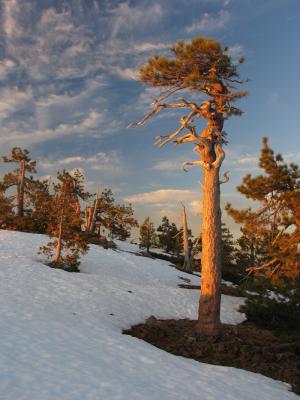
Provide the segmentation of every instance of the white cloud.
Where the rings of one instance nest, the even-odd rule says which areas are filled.
[[[133,49],[138,52],[146,52],[156,50],[161,50],[168,49],[172,47],[172,45],[167,43],[159,43],[145,42],[143,43],[138,43],[133,45]]]
[[[96,154],[86,157],[80,155],[67,157],[60,159],[48,159],[38,160],[38,164],[41,169],[46,173],[54,173],[60,168],[72,168],[70,169],[80,168],[88,173],[97,172],[105,173],[106,176],[112,177],[116,177],[123,176],[126,172],[126,167],[120,155],[116,152],[113,151],[108,153],[102,152],[97,152]]]
[[[22,91],[15,87],[7,88],[8,87],[0,89],[0,120],[7,118],[17,111],[28,107],[28,103],[32,101],[32,92],[31,87],[24,91]]]
[[[122,34],[122,32],[134,29],[135,28],[140,28],[158,22],[159,18],[161,18],[163,14],[162,8],[160,4],[156,4],[145,7],[143,4],[139,5],[131,6],[126,2],[118,4],[118,6],[111,11],[114,17],[112,24],[111,37],[114,38]]]
[[[9,59],[6,58],[6,59],[0,61],[0,80],[5,80],[10,72],[16,67],[16,63],[13,60]]]
[[[188,209],[191,215],[196,216],[201,216],[202,212],[202,203],[201,199],[196,200],[192,201],[188,204]]]
[[[141,193],[125,197],[124,200],[133,203],[143,203],[141,204],[149,203],[153,204],[156,203],[160,204],[165,203],[172,203],[176,202],[193,200],[198,195],[196,191],[191,190],[169,189],[161,189],[154,191]]]
[[[178,170],[180,167],[180,162],[176,161],[169,160],[166,160],[158,162],[150,169],[157,171],[171,171]]]
[[[228,55],[230,56],[234,63],[238,63],[239,58],[244,54],[244,50],[243,46],[239,44],[234,44],[236,45],[229,46],[227,52]]]
[[[198,21],[193,22],[191,26],[187,27],[186,30],[188,33],[203,32],[215,32],[220,30],[224,28],[230,20],[231,16],[230,12],[226,10],[220,10],[217,14],[211,13],[207,13],[207,12],[202,15]]]
[[[248,165],[252,166],[257,164],[258,162],[258,157],[253,155],[241,155],[234,163],[238,165]]]
[[[135,68],[129,68],[113,67],[111,71],[113,74],[118,76],[124,79],[129,80],[137,80],[139,77],[139,69]]]
[[[7,40],[21,35],[22,31],[20,26],[17,22],[17,19],[19,15],[20,11],[19,3],[18,0],[4,0],[2,5],[3,9],[3,15],[2,24],[6,37]]]

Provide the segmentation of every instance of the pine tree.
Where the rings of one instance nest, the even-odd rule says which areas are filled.
[[[156,244],[156,236],[154,224],[151,222],[149,217],[148,216],[140,227],[140,240],[139,238],[140,243],[140,247],[142,247],[146,248],[147,253],[149,253],[150,247]]]
[[[158,245],[167,253],[178,253],[180,250],[178,238],[179,231],[175,223],[170,223],[169,219],[165,216],[162,218],[162,222],[157,229],[158,235],[157,233],[158,239]]]
[[[298,166],[292,163],[287,165],[280,154],[275,156],[273,150],[270,149],[267,138],[263,138],[263,146],[259,161],[259,167],[263,169],[264,174],[253,177],[249,174],[244,177],[242,185],[238,186],[238,191],[250,199],[257,202],[260,206],[258,210],[253,210],[249,208],[245,210],[236,210],[228,203],[227,210],[237,223],[243,224],[244,237],[256,238],[250,244],[252,252],[250,260],[256,264],[248,265],[248,271],[258,273],[263,272],[273,280],[288,279],[299,279],[300,273],[299,245],[300,241],[300,175]]]
[[[118,204],[110,209],[109,217],[108,229],[112,238],[117,238],[120,240],[125,240],[130,237],[131,229],[134,227],[138,227],[138,221],[133,217],[134,211],[131,204],[127,205],[123,204],[119,205]]]
[[[13,218],[14,218],[13,205],[13,198],[11,197],[7,197],[4,188],[0,186],[0,228],[5,229],[10,226],[11,226]]]
[[[224,268],[228,267],[232,267],[235,263],[236,250],[235,243],[233,236],[228,227],[223,223],[221,228],[222,232],[222,267]]]
[[[197,37],[190,42],[180,41],[172,47],[173,58],[158,56],[152,57],[140,70],[140,81],[153,87],[162,88],[160,98],[153,101],[153,109],[136,125],[143,125],[149,118],[165,109],[188,109],[187,113],[181,116],[179,128],[173,133],[157,137],[156,142],[160,147],[172,141],[176,144],[191,142],[195,144],[195,149],[199,156],[199,160],[185,163],[185,165],[197,165],[201,167],[204,173],[203,192],[202,238],[202,276],[198,323],[195,329],[206,335],[216,335],[220,333],[221,326],[220,319],[221,284],[221,223],[220,200],[220,184],[219,171],[225,155],[223,145],[226,141],[226,135],[223,129],[225,119],[233,115],[240,115],[241,111],[232,105],[233,101],[245,96],[248,92],[238,91],[234,87],[244,82],[238,76],[237,67],[230,58],[226,48],[222,49],[220,43],[209,38]],[[189,92],[194,95],[190,100],[182,99],[178,100],[174,99],[174,95],[180,91],[187,96]],[[199,133],[195,124],[201,118],[208,124]],[[169,98],[173,98],[171,102],[165,102]],[[198,94],[199,102],[194,101]]]
[[[52,199],[50,210],[50,223],[48,227],[48,233],[50,237],[55,237],[54,241],[49,243],[40,249],[43,254],[52,259],[49,265],[56,268],[64,269],[70,271],[78,271],[79,260],[80,254],[84,254],[88,248],[87,244],[81,229],[81,222],[82,224],[79,198],[85,199],[88,193],[84,192],[83,177],[80,171],[76,170],[72,175],[65,170],[57,174],[58,183],[53,184],[54,193]]]
[[[47,228],[50,222],[50,211],[51,207],[52,197],[49,190],[49,180],[36,180],[30,179],[27,184],[28,186],[28,207],[31,207],[27,210],[28,220],[30,224],[31,231],[39,233],[47,233]]]
[[[29,157],[29,151],[25,149],[24,150],[19,147],[14,147],[11,152],[10,157],[4,156],[2,160],[6,163],[10,163],[17,164],[17,168],[11,172],[5,174],[3,181],[3,186],[6,190],[11,187],[16,186],[17,188],[16,200],[17,206],[17,217],[24,217],[24,210],[25,194],[27,190],[27,184],[28,178],[26,177],[26,173],[36,173],[36,161],[32,161]]]

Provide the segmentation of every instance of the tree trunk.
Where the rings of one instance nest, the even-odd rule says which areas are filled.
[[[90,228],[90,232],[94,232],[94,230],[96,219],[97,212],[98,198],[98,193],[94,202],[92,214],[91,219]]]
[[[56,252],[54,260],[54,262],[57,266],[59,264],[61,257],[62,238],[62,233],[63,219],[63,215],[64,211],[62,206],[62,208],[61,213],[59,221],[59,227],[58,236],[56,244]]]
[[[202,256],[201,293],[199,305],[199,315],[196,330],[203,334],[210,336],[219,334],[221,329],[220,314],[221,292],[221,221],[220,198],[219,167],[213,167],[208,168],[204,168],[203,199],[202,228]]]
[[[92,208],[90,207],[88,207],[86,213],[87,213],[87,217],[86,230],[88,232],[90,232],[91,223],[92,215]]]
[[[184,260],[183,269],[186,271],[191,272],[193,268],[190,249],[189,250],[188,231],[187,220],[185,207],[182,203],[182,218],[183,238],[183,244]]]
[[[19,182],[17,196],[17,214],[19,217],[23,217],[24,215],[24,199],[25,179],[25,160],[20,160],[20,169]]]

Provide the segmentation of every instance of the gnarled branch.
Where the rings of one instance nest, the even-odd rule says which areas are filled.
[[[221,165],[225,157],[225,153],[222,147],[221,143],[216,143],[215,145],[216,159],[212,164],[213,167],[215,168],[219,168]]]
[[[224,172],[223,177],[222,181],[221,179],[219,183],[222,184],[224,184],[228,182],[229,180],[229,171],[225,171],[227,172]]]
[[[187,100],[181,99],[181,102],[175,103],[160,103],[156,100],[152,103],[154,104],[153,108],[150,112],[145,115],[143,119],[137,122],[131,123],[128,127],[136,126],[140,126],[144,125],[147,120],[155,114],[158,113],[164,109],[169,108],[173,109],[174,108],[190,108],[196,113],[202,114],[201,113],[201,106],[198,106],[196,103],[190,102],[185,101]]]

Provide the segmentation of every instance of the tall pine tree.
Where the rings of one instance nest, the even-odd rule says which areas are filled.
[[[204,175],[203,188],[202,240],[202,275],[198,322],[195,329],[206,335],[216,335],[220,333],[221,326],[220,317],[221,287],[221,222],[220,199],[220,180],[219,173],[225,154],[223,145],[226,141],[226,134],[223,130],[225,120],[232,115],[241,115],[241,110],[233,106],[234,101],[246,95],[247,91],[239,91],[236,87],[244,82],[239,78],[236,65],[231,59],[226,48],[222,48],[218,41],[198,36],[189,42],[179,41],[171,49],[173,57],[157,56],[150,58],[146,64],[140,69],[140,81],[151,86],[162,89],[160,97],[153,100],[153,109],[136,125],[143,125],[149,118],[162,111],[167,109],[188,110],[185,114],[180,117],[178,128],[175,132],[157,137],[156,142],[160,147],[171,142],[178,144],[190,142],[194,143],[199,159],[184,164],[201,166]],[[198,131],[196,124],[200,119],[206,122],[206,126]],[[180,93],[187,98],[175,99],[174,95]]]

